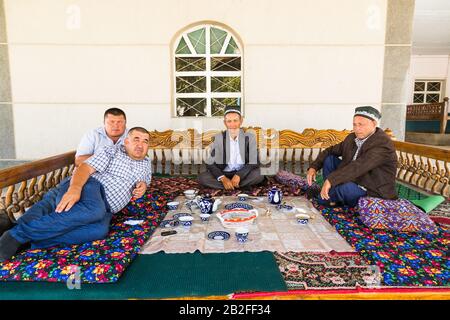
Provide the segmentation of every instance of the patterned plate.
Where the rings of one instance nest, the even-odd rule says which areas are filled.
[[[224,240],[224,241],[229,239],[230,238],[230,234],[228,232],[224,231],[213,231],[208,234],[208,238],[212,240]]]
[[[232,203],[225,205],[225,209],[227,210],[240,209],[244,209],[249,210],[253,209],[253,206],[249,204],[242,202],[234,202],[236,203]]]
[[[192,216],[191,214],[187,213],[177,213],[179,214],[174,214],[173,217],[174,219],[178,219],[179,217],[186,216]]]
[[[161,221],[160,226],[160,227],[164,228],[175,227],[179,224],[179,221],[174,219],[167,219],[169,220],[165,220]]]

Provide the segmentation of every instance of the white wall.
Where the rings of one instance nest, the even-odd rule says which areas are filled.
[[[414,103],[413,102],[414,83],[415,79],[420,79],[445,80],[445,86],[444,97],[450,95],[450,55],[411,55],[411,61],[410,68],[408,76],[409,80],[408,99],[408,104]]]
[[[230,27],[242,38],[245,124],[267,128],[302,130],[309,127],[342,129],[351,127],[351,117],[356,106],[369,104],[380,108],[382,90],[386,4],[387,0],[301,0],[172,0],[164,1],[148,0],[77,0],[5,0],[5,6],[10,57],[17,158],[33,159],[64,152],[74,149],[83,133],[93,127],[101,125],[103,112],[107,107],[117,106],[125,110],[130,126],[139,125],[158,130],[194,127],[205,130],[222,127],[222,119],[189,119],[171,118],[171,43],[178,32],[190,24],[200,21],[217,21]]]

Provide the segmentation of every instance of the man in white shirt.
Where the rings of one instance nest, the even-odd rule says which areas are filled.
[[[207,161],[207,170],[199,175],[199,183],[206,187],[217,189],[233,190],[236,188],[242,188],[261,183],[264,179],[260,171],[256,138],[253,133],[245,132],[241,127],[243,120],[239,106],[227,106],[225,110],[224,121],[227,130],[220,133],[215,136],[211,152],[211,156]]]
[[[110,108],[104,112],[104,127],[99,127],[90,131],[84,135],[79,144],[75,157],[75,165],[78,166],[93,155],[99,152],[106,146],[112,146],[122,144],[127,136],[126,121],[126,115],[120,108]]]

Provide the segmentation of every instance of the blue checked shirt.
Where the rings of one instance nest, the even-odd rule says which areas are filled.
[[[142,181],[149,185],[151,181],[151,162],[147,156],[142,160],[134,160],[128,156],[123,145],[117,145],[115,146],[106,146],[101,152],[96,154],[84,162],[93,167],[96,171],[91,176],[100,182],[104,188],[107,202],[111,208],[111,213],[116,213],[125,207],[132,197],[132,192],[138,182]]]

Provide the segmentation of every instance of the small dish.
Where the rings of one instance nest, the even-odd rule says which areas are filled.
[[[174,214],[173,217],[174,219],[178,219],[178,221],[180,217],[188,216],[192,217],[192,215],[188,213],[176,213],[178,214]]]
[[[276,206],[276,209],[284,213],[288,213],[296,211],[294,210],[296,209],[292,206],[284,204],[280,204]]]
[[[230,234],[228,232],[224,231],[213,231],[208,234],[208,239],[213,240],[222,240],[224,241],[229,239],[230,238]]]
[[[201,221],[206,222],[209,220],[210,216],[210,214],[200,214]]]
[[[178,220],[170,219],[166,220],[161,221],[160,226],[160,227],[165,228],[174,227],[178,226],[179,222]]]

